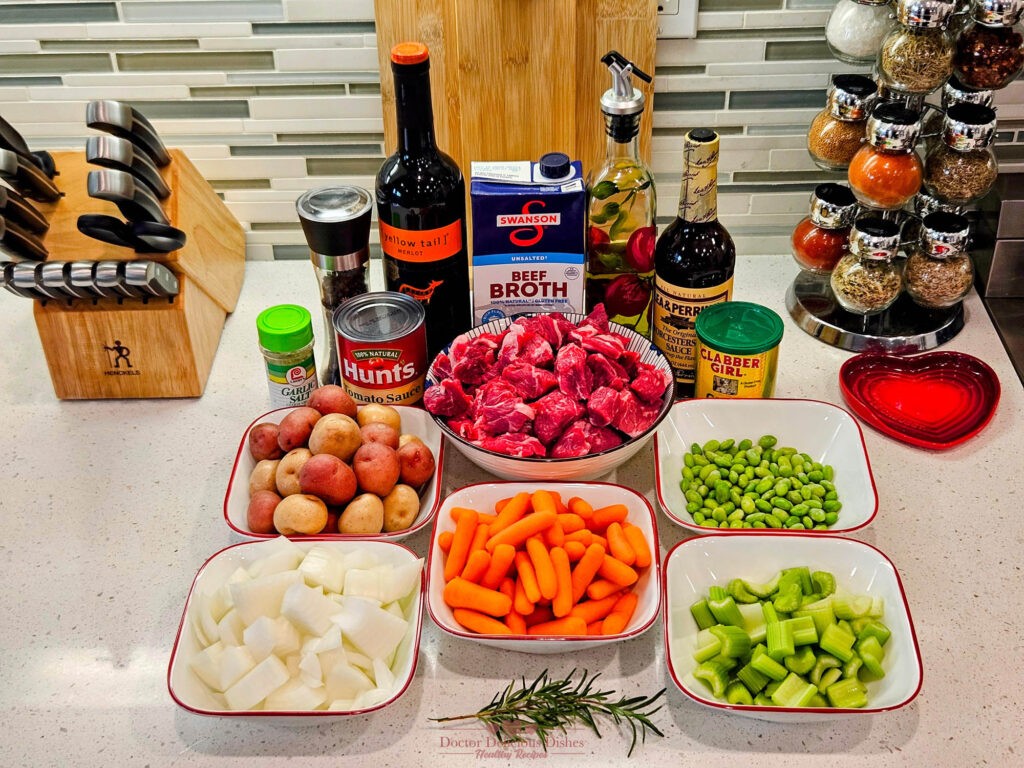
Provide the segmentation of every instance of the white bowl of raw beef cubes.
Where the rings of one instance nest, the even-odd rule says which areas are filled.
[[[608,321],[602,306],[589,315],[542,314],[494,320],[457,337],[433,362],[428,373],[424,405],[456,449],[481,468],[508,480],[587,480],[603,476],[627,461],[646,445],[672,405],[674,394],[673,370],[664,355],[647,338],[626,327]]]
[[[245,718],[291,725],[330,721],[337,717],[370,712],[392,703],[405,692],[415,673],[422,619],[423,560],[401,544],[379,541],[342,541],[311,537],[298,542],[282,538],[239,544],[220,551],[206,562],[195,577],[179,627],[168,669],[168,690],[177,704],[194,714]]]

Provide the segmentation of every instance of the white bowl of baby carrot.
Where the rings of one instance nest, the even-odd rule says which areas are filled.
[[[645,498],[629,488],[610,483],[500,482],[469,485],[445,498],[435,522],[428,560],[428,610],[434,622],[448,634],[504,649],[530,653],[557,653],[594,647],[640,635],[654,623],[660,607],[660,559],[654,510]]]

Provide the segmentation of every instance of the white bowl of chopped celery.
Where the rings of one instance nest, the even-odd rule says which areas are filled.
[[[415,672],[422,621],[423,560],[401,544],[379,541],[342,541],[312,537],[297,541],[280,538],[231,546],[213,555],[196,574],[182,617],[168,668],[168,690],[176,703],[194,714],[240,718],[283,725],[307,725],[335,721],[340,717],[371,712],[392,703],[406,691]]]
[[[664,568],[666,658],[671,679],[686,696],[707,707],[759,719],[781,722],[817,721],[901,709],[917,696],[922,682],[922,661],[909,609],[897,569],[882,552],[861,541],[805,532],[773,538],[769,547],[758,533],[715,534],[684,540],[669,553]]]
[[[835,533],[847,533],[868,525],[876,515],[878,499],[861,427],[846,410],[826,402],[795,399],[707,399],[676,402],[655,433],[655,483],[660,507],[671,521],[695,533],[724,532],[791,533],[817,527]],[[726,484],[717,498],[715,485]],[[717,458],[727,466],[715,464]]]

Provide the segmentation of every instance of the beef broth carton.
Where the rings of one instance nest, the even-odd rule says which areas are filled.
[[[584,313],[584,297],[586,194],[581,163],[561,153],[550,153],[542,157],[540,162],[474,162],[471,166],[471,199],[472,213],[474,322],[479,324],[506,317],[541,312]]]

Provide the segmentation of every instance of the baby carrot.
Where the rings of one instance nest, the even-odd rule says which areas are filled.
[[[545,530],[544,535],[545,542],[549,548],[563,545],[565,541],[564,531],[557,519],[555,523]]]
[[[627,565],[634,565],[636,558],[636,554],[626,538],[620,523],[614,522],[609,524],[606,530],[606,536],[609,546],[610,554],[618,560]]]
[[[596,543],[601,545],[607,551],[609,547],[606,538],[594,532],[592,535],[591,543]]]
[[[477,526],[473,535],[467,557],[477,550],[483,549],[489,534],[489,526],[480,522],[478,515]]]
[[[602,630],[603,624],[603,620],[598,620],[587,625],[587,632],[588,636],[600,636],[603,634]]]
[[[636,582],[638,578],[638,574],[634,569],[611,556],[606,554],[598,571],[603,578],[624,587],[629,586]]]
[[[470,554],[461,574],[461,578],[478,584],[486,571],[490,563],[491,555],[482,549],[478,549]]]
[[[565,534],[565,541],[577,541],[581,543],[585,546],[589,546],[593,542],[594,534],[588,529],[584,528],[584,529]]]
[[[634,565],[641,568],[650,566],[652,561],[652,555],[644,533],[638,526],[627,523],[622,526],[626,538],[634,550],[636,558]]]
[[[530,614],[523,617],[528,627],[538,624],[541,624],[552,621],[554,617],[550,607],[543,606],[539,606]]]
[[[537,603],[541,597],[541,593],[536,572],[529,556],[526,552],[520,551],[515,554],[515,564],[518,576],[518,581],[522,586],[527,599],[532,603]]]
[[[535,604],[526,596],[523,579],[515,580],[514,586],[513,607],[515,612],[522,616],[526,617],[535,612]],[[507,580],[511,583],[511,578]]]
[[[505,618],[505,624],[511,632],[512,634],[521,635],[527,635],[527,626],[524,617],[515,611],[513,609]]]
[[[475,512],[475,510],[467,510],[467,508],[459,507],[455,506],[450,510],[449,515],[452,520],[456,522],[461,514],[466,511]]]
[[[455,608],[453,612],[455,620],[464,627],[479,634],[496,635],[508,635],[513,634],[512,630],[503,622],[485,615],[477,611],[464,608]]]
[[[535,513],[550,512],[557,514],[557,506],[552,492],[542,489],[533,492],[531,498],[533,509]]]
[[[515,581],[511,578],[507,577],[501,580],[501,584],[497,587],[498,591],[514,600],[515,586]]]
[[[606,550],[598,544],[592,544],[587,549],[584,555],[576,565],[572,572],[572,595],[574,604],[580,600],[597,574],[604,560]]]
[[[593,623],[604,619],[614,608],[620,597],[619,593],[616,593],[599,600],[588,600],[580,602],[573,606],[569,615],[581,618],[589,625]]]
[[[496,514],[486,513],[482,513],[478,512],[478,523],[490,525],[494,522],[496,518]]]
[[[573,592],[571,578],[571,568],[568,556],[565,550],[560,547],[553,547],[550,552],[550,558],[557,584],[556,594],[552,598],[552,608],[554,615],[558,618],[568,615],[574,604],[572,597]]]
[[[596,579],[586,588],[586,593],[590,600],[600,600],[621,591],[623,586],[604,579]]]
[[[508,614],[512,607],[512,599],[498,591],[487,589],[464,579],[456,577],[446,584],[443,593],[443,598],[446,604],[453,608],[470,608],[490,616],[501,617]]]
[[[522,492],[509,499],[498,513],[494,522],[490,524],[490,530],[493,535],[513,524],[525,516],[529,510],[530,500],[530,494],[526,492]]]
[[[488,568],[480,581],[481,585],[488,588],[496,588],[508,572],[514,560],[516,549],[510,545],[500,545],[492,551]]]
[[[574,563],[579,561],[583,556],[585,554],[586,548],[581,542],[575,541],[566,541],[563,547],[568,555],[570,562]]]
[[[541,597],[548,599],[553,599],[557,591],[557,584],[556,575],[548,549],[540,536],[532,536],[526,542],[526,549],[534,569]]]
[[[550,491],[551,495],[554,501],[557,514],[565,514],[569,512],[568,506],[562,501],[561,494],[555,491]]]
[[[593,507],[585,500],[579,497],[573,497],[568,500],[568,505],[570,512],[579,516],[587,521],[593,514]]]
[[[454,531],[442,531],[437,538],[437,542],[440,549],[447,554],[450,550],[454,536]]]
[[[507,497],[499,500],[495,503],[494,508],[495,513],[500,513],[505,506],[511,501],[511,497]]]
[[[559,514],[557,522],[561,526],[564,533],[568,534],[577,531],[585,529],[586,524],[583,518],[578,515],[571,513]]]
[[[465,509],[458,515],[452,544],[445,563],[444,574],[445,580],[449,581],[457,576],[465,566],[477,524],[477,514],[475,510]]]
[[[604,620],[601,632],[606,635],[612,635],[622,633],[632,617],[638,602],[638,595],[634,592],[628,592],[620,597],[613,609]]]
[[[614,504],[594,510],[590,523],[591,530],[598,530],[606,528],[610,523],[615,522],[621,523],[625,521],[628,515],[628,508],[623,504]]]
[[[543,531],[555,522],[556,514],[552,511],[545,512],[535,512],[494,533],[493,527],[499,525],[501,521],[496,521],[491,528],[491,535],[486,544],[486,548],[491,551],[499,544],[505,543],[517,546],[523,543],[531,536]]]
[[[568,616],[563,618],[557,619],[547,622],[530,626],[527,632],[531,635],[579,636],[587,636],[587,626],[584,620]]]

